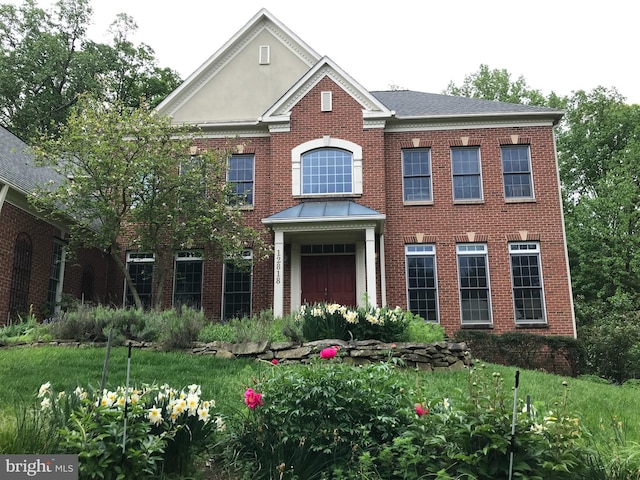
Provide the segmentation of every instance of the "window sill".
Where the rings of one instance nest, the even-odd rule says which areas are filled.
[[[474,330],[486,330],[493,329],[494,327],[492,323],[488,323],[484,324],[461,324],[461,329]]]
[[[454,205],[472,205],[483,204],[485,203],[484,199],[479,199],[459,200],[455,200],[453,201]]]
[[[434,205],[434,200],[429,200],[431,201],[404,201],[403,204],[405,206],[430,206]]]
[[[534,198],[505,198],[505,203],[513,204],[518,203],[536,203],[536,199]]]
[[[516,328],[519,329],[548,329],[549,327],[548,323],[544,323],[540,322],[536,323],[530,323],[516,322]]]

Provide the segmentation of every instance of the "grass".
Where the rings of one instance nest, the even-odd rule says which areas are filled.
[[[595,439],[604,443],[617,440],[616,435],[627,442],[640,442],[640,410],[636,408],[639,389],[635,387],[620,387],[584,379],[557,376],[536,371],[521,370],[518,397],[524,400],[528,394],[533,402],[544,402],[547,408],[557,410],[566,391],[568,395],[568,411],[580,419],[580,423],[591,431]],[[106,349],[93,347],[43,347],[19,347],[0,349],[0,418],[14,407],[17,400],[34,401],[40,385],[50,380],[55,390],[73,390],[77,385],[99,387]],[[145,383],[167,383],[175,388],[195,383],[202,385],[203,396],[215,399],[220,413],[228,413],[243,406],[243,393],[254,377],[260,377],[272,365],[253,360],[224,360],[209,356],[133,349],[130,372],[130,386]],[[399,371],[409,385],[417,386],[426,400],[451,397],[456,389],[466,389],[468,375],[466,371],[432,374],[407,370]],[[127,365],[127,347],[113,347],[107,377],[107,387],[125,384]],[[516,368],[492,365],[487,368],[501,373],[507,386],[514,384]]]

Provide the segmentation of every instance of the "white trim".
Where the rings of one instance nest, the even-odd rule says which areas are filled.
[[[9,189],[9,185],[5,183],[0,189],[0,213],[2,210],[2,208],[5,202]]]
[[[259,54],[258,63],[261,65],[266,65],[270,64],[270,46],[266,45],[262,45],[260,46],[259,47]]]
[[[533,170],[533,163],[531,153],[531,146],[528,144],[504,144],[500,146],[500,162],[502,178],[503,194],[503,199],[507,202],[528,202],[536,200],[535,194]],[[528,156],[529,175],[531,183],[531,196],[507,196],[506,192],[505,175],[516,175],[513,173],[509,173],[505,174],[504,169],[503,149],[526,148]]]
[[[545,121],[537,119],[527,121],[525,120],[474,120],[474,115],[446,117],[448,116],[434,117],[432,121],[428,120],[432,117],[415,117],[420,122],[414,123],[405,117],[398,119],[398,123],[387,127],[384,131],[397,133],[404,132],[427,131],[449,130],[491,128],[539,127],[537,126],[551,127],[555,124],[550,120]],[[447,120],[450,118],[465,118],[457,121]]]
[[[386,264],[384,242],[384,234],[381,233],[379,236],[379,249],[380,267],[381,289],[380,295],[381,297],[381,306],[387,306],[386,288]]]
[[[509,266],[511,282],[512,302],[514,317],[514,325],[522,324],[548,325],[548,318],[546,308],[546,300],[543,276],[543,272],[540,243],[536,241],[519,241],[508,243],[509,262]],[[530,256],[535,255],[538,261],[538,276],[540,284],[539,288],[541,292],[542,313],[543,317],[542,320],[528,319],[524,319],[518,320],[517,315],[517,309],[515,303],[516,299],[514,293],[516,288],[514,284],[513,269],[512,261],[514,256]],[[536,247],[533,249],[528,249],[524,250],[514,249],[513,246],[530,245]],[[532,287],[518,287],[521,288],[534,288]]]
[[[367,306],[363,304],[364,296],[366,292],[366,259],[365,242],[361,240],[355,242],[356,254],[355,258],[356,266],[356,301],[358,306],[365,307]]]
[[[302,271],[301,264],[301,244],[297,242],[291,244],[290,273],[290,310],[291,312],[299,310],[301,306],[302,287],[301,284]],[[274,297],[274,305],[275,303],[275,295]]]
[[[375,228],[366,228],[366,235],[365,245],[366,257],[366,277],[367,292],[369,303],[376,308],[378,305],[377,295],[376,272],[375,247]]]
[[[292,195],[297,196],[302,195],[301,190],[301,159],[303,154],[311,150],[322,148],[336,148],[348,151],[352,153],[352,192],[346,192],[353,194],[362,194],[363,188],[362,157],[362,147],[355,143],[345,140],[328,136],[323,137],[305,142],[295,147],[291,150],[292,172]],[[319,195],[308,195],[311,196],[321,196]]]
[[[450,149],[451,171],[452,201],[456,204],[461,204],[480,203],[484,202],[482,167],[481,150],[480,146],[474,145],[470,145],[468,146],[451,146]],[[471,176],[471,174],[454,174],[453,155],[454,150],[458,151],[463,149],[470,150],[474,149],[477,151],[478,163],[478,170],[480,193],[480,198],[467,198],[455,199],[455,190],[454,179],[458,176]]]
[[[436,320],[432,321],[425,318],[425,320],[433,323],[440,324],[440,318],[439,293],[438,284],[436,246],[435,244],[405,244],[404,252],[405,272],[405,285],[407,310],[410,311],[409,284],[408,266],[407,257],[432,257],[434,266],[434,285],[436,305]]]
[[[274,282],[273,313],[275,317],[282,317],[284,314],[284,235],[283,231],[275,231],[274,248]]]
[[[458,291],[460,314],[460,319],[461,325],[493,325],[493,317],[491,295],[490,277],[489,264],[488,247],[486,243],[462,243],[457,245],[456,246],[456,261],[458,281]],[[460,264],[459,260],[461,256],[480,256],[481,254],[485,259],[487,288],[488,292],[487,299],[487,305],[489,317],[489,321],[463,321],[462,315],[463,311],[462,304],[462,291],[460,275]]]
[[[324,112],[329,112],[333,110],[332,107],[332,92],[330,91],[322,91],[321,94],[321,111]]]

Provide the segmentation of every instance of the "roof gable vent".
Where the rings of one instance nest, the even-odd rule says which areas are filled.
[[[270,47],[268,46],[260,46],[259,49],[259,64],[261,65],[265,65],[270,64]]]
[[[332,111],[332,92],[330,91],[324,91],[322,92],[321,93],[321,111],[326,112]]]

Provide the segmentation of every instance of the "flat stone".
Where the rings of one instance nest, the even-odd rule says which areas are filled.
[[[216,359],[217,358],[226,359],[235,359],[235,355],[231,352],[226,350],[218,350],[215,354]]]
[[[232,351],[235,355],[254,355],[265,352],[269,346],[269,341],[263,341],[261,342],[249,342],[234,344]]]
[[[278,359],[299,359],[306,358],[312,351],[311,347],[304,346],[290,350],[283,350],[278,353]]]

